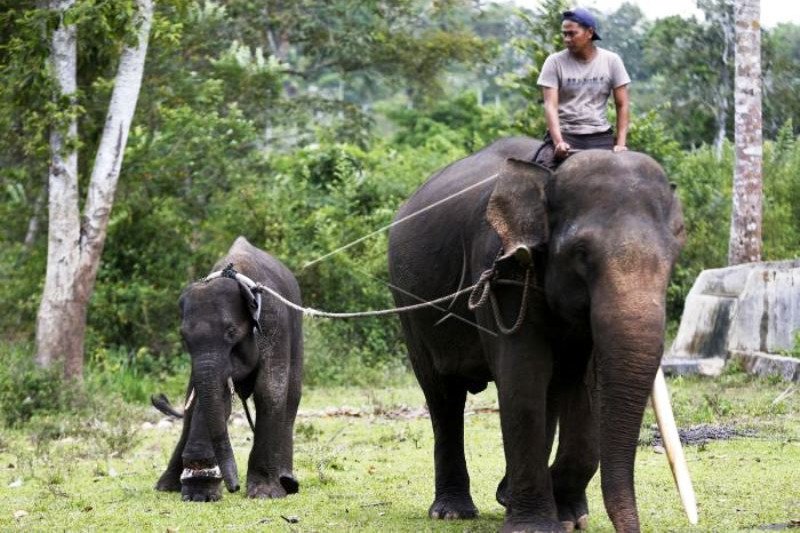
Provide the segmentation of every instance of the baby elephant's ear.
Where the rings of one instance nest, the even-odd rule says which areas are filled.
[[[486,218],[502,241],[502,255],[500,260],[514,256],[522,263],[527,265],[532,262],[532,253],[535,248],[547,242],[549,235],[545,188],[552,175],[550,169],[531,163],[509,158],[501,171],[487,207]]]
[[[257,291],[252,290],[241,282],[239,283],[240,293],[244,301],[251,319],[252,326],[260,333],[262,330],[260,322],[261,304],[261,293]]]

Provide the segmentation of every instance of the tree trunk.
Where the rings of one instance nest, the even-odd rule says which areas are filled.
[[[128,134],[140,88],[153,11],[152,0],[137,0],[139,17],[138,40],[136,46],[125,46],[122,52],[106,121],[93,168],[82,221],[78,205],[77,154],[75,150],[65,151],[66,140],[77,138],[77,123],[71,120],[65,133],[56,127],[51,135],[51,164],[49,176],[49,199],[48,256],[45,284],[37,319],[37,364],[47,367],[58,361],[63,363],[66,378],[82,378],[87,306],[93,289]],[[76,88],[76,27],[63,25],[63,13],[74,4],[74,0],[54,0],[50,7],[61,15],[62,23],[54,33],[52,43],[52,60],[54,72],[62,95],[74,95]]]
[[[736,157],[733,184],[733,201],[728,259],[730,265],[761,260],[762,196],[762,120],[761,115],[760,6],[760,0],[738,0],[735,5],[736,42],[735,55],[735,149]]]
[[[76,328],[74,306],[74,277],[72,273],[76,270],[79,257],[79,223],[77,150],[66,148],[68,141],[77,137],[77,121],[73,118],[65,127],[54,127],[50,135],[51,160],[48,181],[48,253],[45,283],[37,320],[37,362],[42,366],[49,366],[63,354],[69,353],[82,345],[71,332]],[[77,61],[76,27],[64,25],[64,12],[74,4],[74,0],[54,0],[50,8],[59,13],[60,22],[53,34],[51,44],[51,60],[52,72],[61,95],[73,104],[77,85],[76,77]]]

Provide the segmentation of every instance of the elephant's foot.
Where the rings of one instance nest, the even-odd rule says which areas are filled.
[[[181,491],[180,472],[173,472],[167,469],[160,477],[155,486],[155,489],[159,491],[170,492],[177,492]]]
[[[194,479],[186,479],[182,481],[181,490],[182,500],[194,502],[211,502],[218,501],[222,498],[221,485],[221,479],[209,479],[198,478]]]
[[[182,501],[203,502],[208,502],[219,501],[222,497],[221,487],[222,485],[222,479],[220,469],[216,466],[212,468],[185,468],[180,477]]]
[[[248,482],[247,494],[249,498],[270,499],[275,499],[287,497],[287,492],[279,482],[259,483],[252,483]]]
[[[588,501],[584,492],[580,496],[571,498],[560,497],[556,497],[556,501],[559,519],[561,521],[564,528],[568,533],[576,530],[584,530],[588,529]]]
[[[520,517],[507,517],[501,530],[501,533],[563,533],[565,530],[560,522],[552,519],[544,518],[533,518],[529,519]]]
[[[280,483],[288,495],[289,494],[295,494],[299,492],[299,481],[292,475],[288,475],[284,474],[279,477]]]
[[[507,480],[507,476],[504,476],[501,480],[496,490],[496,499],[498,503],[504,507],[508,507],[509,500]]]
[[[439,519],[470,519],[478,517],[478,509],[476,508],[470,495],[468,494],[448,494],[437,497],[431,506],[428,513],[430,518]]]
[[[293,476],[289,475],[281,475],[278,479],[254,477],[249,477],[247,487],[247,493],[248,497],[252,498],[273,499],[286,497],[289,494],[293,494],[299,492],[299,484]]]

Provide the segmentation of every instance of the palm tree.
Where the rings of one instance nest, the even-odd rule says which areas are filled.
[[[762,138],[761,87],[762,81],[760,55],[760,0],[736,0],[734,7],[735,13],[735,126],[735,162],[733,184],[733,202],[728,259],[730,265],[761,260],[762,232]]]

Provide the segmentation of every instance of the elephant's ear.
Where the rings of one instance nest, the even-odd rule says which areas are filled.
[[[502,253],[501,260],[513,256],[524,264],[531,264],[533,249],[547,242],[549,233],[546,205],[545,187],[552,174],[550,170],[536,164],[509,158],[501,171],[487,207],[486,218],[492,227],[500,237],[502,244]]]
[[[255,292],[241,282],[239,284],[239,289],[251,320],[252,326],[259,332],[263,331],[262,330],[260,322],[261,302],[261,295],[259,292]]]
[[[677,193],[677,185],[671,182],[671,193],[672,191],[669,219],[669,223],[670,229],[680,248],[682,248],[685,242],[686,237],[681,203]]]

